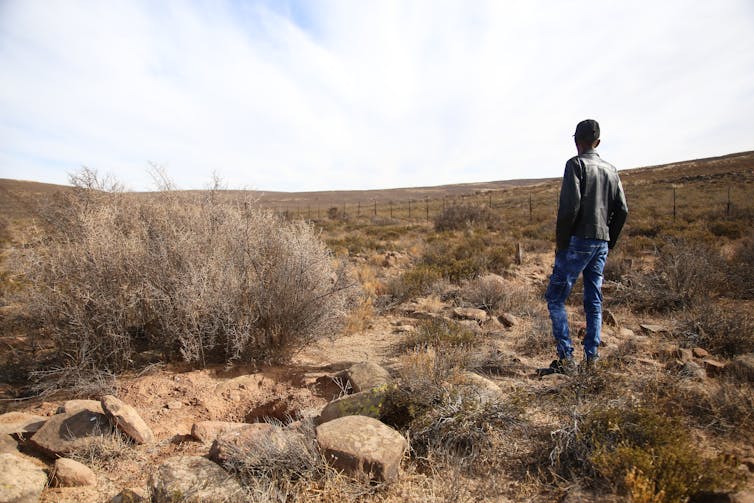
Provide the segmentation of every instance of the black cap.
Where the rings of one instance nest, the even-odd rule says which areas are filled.
[[[576,140],[592,142],[600,138],[600,127],[597,121],[591,119],[587,119],[578,123],[574,136]]]

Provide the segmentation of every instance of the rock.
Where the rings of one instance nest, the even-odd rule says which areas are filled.
[[[183,404],[181,401],[176,400],[172,401],[171,401],[166,404],[166,408],[170,410],[177,410],[182,408]]]
[[[0,434],[0,453],[16,453],[18,450],[18,444],[14,438],[7,434]]]
[[[754,382],[754,353],[749,353],[747,354],[739,355],[732,361],[725,366],[725,373],[728,375],[734,376],[741,380],[750,382],[750,383]]]
[[[731,503],[754,503],[754,492],[748,491],[740,491],[736,493],[730,494]]]
[[[692,350],[693,356],[701,359],[706,358],[710,356],[709,352],[702,348],[698,347],[694,347]]]
[[[104,414],[100,401],[94,400],[87,400],[77,399],[67,401],[57,409],[57,414],[74,412],[82,410],[88,410],[103,414]]]
[[[214,442],[208,455],[211,459],[223,465],[235,459],[243,458],[258,463],[266,463],[270,460],[289,458],[305,448],[306,441],[301,429],[280,427],[276,425],[264,423],[255,423],[250,425],[255,428],[247,428],[239,431],[222,433]]]
[[[318,419],[318,424],[322,424],[340,417],[352,415],[358,415],[379,418],[384,405],[389,388],[389,385],[385,385],[369,390],[344,396],[328,403],[323,409]]]
[[[640,328],[649,334],[657,334],[667,332],[667,328],[661,325],[653,324],[640,324]]]
[[[102,407],[107,415],[113,419],[117,428],[123,432],[138,444],[150,443],[154,441],[154,436],[152,431],[139,415],[135,409],[112,395],[104,395],[101,401]]]
[[[41,416],[19,412],[10,412],[0,415],[0,435],[8,435],[18,433],[32,433],[37,431],[50,418]]]
[[[243,501],[243,490],[237,480],[215,463],[205,458],[196,456],[181,456],[168,459],[154,470],[148,482],[153,503],[172,503],[178,501],[189,503],[214,503],[239,502]]]
[[[110,422],[104,414],[86,409],[53,415],[31,438],[30,443],[37,448],[53,457],[70,453],[85,448],[111,430]]]
[[[363,362],[351,366],[346,372],[347,377],[351,384],[352,390],[357,393],[363,391],[369,390],[376,387],[387,384],[391,381],[390,375],[386,369],[372,362]]]
[[[510,328],[515,326],[519,324],[519,321],[517,317],[510,313],[503,313],[496,318],[506,327]]]
[[[140,490],[132,489],[124,489],[110,500],[110,503],[143,503],[147,502],[147,498]]]
[[[683,362],[691,362],[693,359],[693,353],[691,349],[685,348],[677,348],[675,352],[676,358]]]
[[[458,319],[463,320],[471,320],[481,324],[487,319],[487,312],[481,309],[471,308],[458,307],[453,309],[453,316]]]
[[[402,457],[407,447],[407,442],[400,433],[374,418],[362,416],[345,416],[320,425],[316,429],[317,442],[326,459],[335,467],[353,475],[365,475],[371,479],[383,481],[391,481],[397,478]]]
[[[618,331],[618,335],[622,338],[632,338],[635,336],[634,331],[631,330],[627,328],[620,328]]]
[[[192,425],[191,435],[197,440],[203,443],[211,443],[221,434],[233,431],[239,431],[252,426],[250,423],[228,422],[218,421],[202,421]]]
[[[720,375],[724,371],[725,365],[718,361],[711,358],[707,358],[702,360],[702,364],[707,374],[711,376],[716,376]]]
[[[604,322],[609,326],[616,327],[620,326],[617,319],[613,312],[609,309],[605,309],[603,312],[603,318]]]
[[[53,480],[57,486],[62,487],[96,486],[97,482],[96,476],[90,468],[80,462],[66,458],[58,458],[55,462],[53,473]]]
[[[222,464],[229,460],[237,453],[247,450],[249,445],[253,445],[257,444],[264,438],[269,438],[271,442],[281,441],[277,434],[282,428],[272,424],[266,423],[253,423],[242,429],[231,430],[220,434],[213,442],[208,455],[210,459]]]
[[[478,335],[481,334],[481,329],[480,325],[477,321],[471,320],[459,320],[457,323],[462,327],[471,332]]]
[[[470,392],[469,394],[478,398],[480,404],[485,404],[500,400],[501,391],[500,387],[492,381],[474,372],[468,371],[464,371],[451,383],[454,385],[463,388]]]
[[[706,376],[706,371],[697,363],[693,361],[687,361],[682,364],[679,370],[679,374],[683,377],[699,381],[703,381]]]
[[[9,453],[1,453],[0,458],[0,503],[36,503],[47,484],[47,475],[43,469],[25,458]]]

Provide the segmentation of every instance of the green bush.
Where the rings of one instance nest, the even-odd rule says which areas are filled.
[[[457,283],[465,279],[472,279],[485,272],[501,273],[511,264],[513,255],[513,246],[509,242],[499,242],[496,235],[481,233],[467,233],[457,240],[452,234],[443,233],[429,240],[427,248],[422,258],[422,263],[433,266],[441,272],[442,276],[452,282]]]
[[[555,432],[556,447],[550,456],[561,475],[568,477],[585,477],[594,483],[607,482],[612,488],[632,499],[651,496],[650,501],[665,502],[681,502],[700,492],[731,489],[739,479],[735,467],[724,460],[706,458],[683,427],[673,419],[653,410],[640,407],[613,407],[594,409],[574,425]]]
[[[429,294],[432,288],[443,276],[441,272],[435,267],[424,264],[420,264],[415,267],[410,269],[387,283],[387,293],[396,300],[405,301],[411,298],[422,296]]]

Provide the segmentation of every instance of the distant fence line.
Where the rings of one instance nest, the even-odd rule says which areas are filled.
[[[524,221],[533,221],[544,217],[553,218],[558,206],[559,184],[529,190],[511,189],[437,198],[426,197],[391,201],[364,200],[347,202],[334,200],[330,203],[317,205],[294,203],[290,205],[261,203],[262,207],[271,210],[284,218],[312,220],[350,218],[382,218],[398,221],[417,222],[433,220],[450,206],[467,205],[485,206],[491,209],[502,209],[513,210],[513,216],[517,212]],[[681,186],[672,184],[651,187],[652,201],[641,206],[639,211],[646,212],[653,216],[676,218],[684,216],[684,211],[711,211],[720,216],[734,216],[735,211],[754,211],[754,191],[752,186],[730,186],[712,189],[701,186]],[[639,191],[646,190],[645,185],[625,188],[630,209],[633,195],[638,195]]]

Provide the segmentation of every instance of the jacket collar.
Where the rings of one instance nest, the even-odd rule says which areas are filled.
[[[599,155],[596,150],[592,149],[590,149],[580,154],[583,155],[595,155],[599,157]]]

